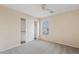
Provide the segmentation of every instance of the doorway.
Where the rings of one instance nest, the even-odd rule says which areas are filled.
[[[26,19],[25,18],[21,18],[21,44],[26,43]]]
[[[33,40],[37,40],[38,36],[39,32],[38,34],[39,31],[38,28],[39,30],[38,25],[38,21],[32,20],[34,19],[29,19],[27,20],[23,18],[21,20],[21,44],[32,41]]]

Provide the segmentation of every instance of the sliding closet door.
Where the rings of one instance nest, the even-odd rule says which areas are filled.
[[[26,20],[26,42],[28,42],[34,40],[34,20]]]

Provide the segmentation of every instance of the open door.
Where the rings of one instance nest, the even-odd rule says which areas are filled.
[[[34,40],[34,20],[26,20],[26,42],[28,42]]]
[[[26,19],[22,18],[21,19],[21,44],[25,43],[26,41]]]

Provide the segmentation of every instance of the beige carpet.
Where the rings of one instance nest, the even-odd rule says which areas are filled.
[[[21,46],[11,49],[7,50],[3,52],[0,53],[2,54],[76,54],[77,53],[78,54],[79,53],[79,49],[66,46],[54,43],[51,43],[39,40],[35,40],[33,41],[32,41],[28,43],[26,43]]]

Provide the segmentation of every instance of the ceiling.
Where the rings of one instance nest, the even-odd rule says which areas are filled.
[[[45,11],[41,9],[41,4],[5,4],[4,6],[11,8],[24,13],[31,15],[35,17],[46,17],[52,15],[54,15],[60,13],[69,11],[79,9],[79,5],[77,4],[47,4],[47,8],[51,9],[51,10],[55,12],[53,13],[49,13],[49,11]]]

